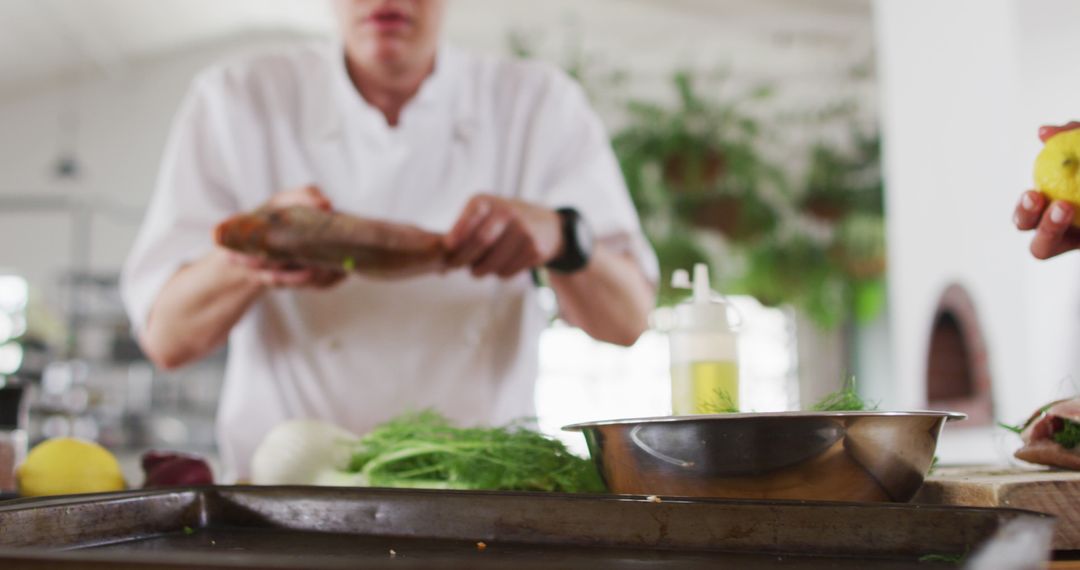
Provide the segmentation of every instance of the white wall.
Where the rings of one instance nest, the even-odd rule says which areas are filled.
[[[147,65],[133,67],[121,77],[62,86],[0,106],[0,200],[16,196],[63,197],[86,203],[95,214],[92,219],[88,256],[78,250],[86,243],[71,245],[72,217],[61,212],[26,214],[17,210],[0,211],[0,267],[18,268],[40,287],[48,289],[57,274],[70,267],[118,268],[126,255],[152,189],[163,145],[171,120],[192,76],[200,69],[230,53],[271,42],[273,38],[257,39],[249,38],[194,50]],[[71,147],[69,131],[62,122],[78,116],[75,143],[83,172],[78,180],[58,179],[51,170],[61,151]]]
[[[1074,357],[1078,326],[1077,261],[1072,255],[1046,264],[1034,261],[1027,252],[1027,238],[1011,228],[1011,212],[1022,190],[1031,186],[1031,167],[1039,146],[1035,137],[1037,125],[1076,117],[1080,76],[1062,63],[1080,48],[1080,38],[1068,25],[1080,16],[1080,4],[1066,0],[879,0],[875,1],[887,178],[891,301],[896,382],[890,396],[902,408],[925,405],[925,372],[930,328],[940,294],[949,283],[958,282],[971,292],[986,336],[997,418],[1017,422],[1053,396],[1059,381],[1077,370]],[[976,440],[954,429],[956,445],[944,444],[944,459],[985,460],[997,458],[1001,453],[988,431]]]
[[[1036,125],[1063,123],[1080,117],[1080,73],[1066,65],[1062,66],[1063,55],[1080,49],[1080,39],[1073,24],[1080,21],[1080,3],[1067,0],[1037,0],[1014,3],[1014,15],[1017,29],[1023,40],[1018,47],[1016,118],[1011,126],[1010,144],[1017,164],[1010,180],[1019,188],[1030,188],[1034,159],[1041,147],[1035,135]],[[1007,384],[1001,394],[1005,402],[1017,402],[1015,406],[1003,406],[1013,419],[1026,417],[1032,404],[1039,405],[1056,397],[1071,397],[1080,392],[1080,299],[1080,260],[1072,254],[1047,262],[1039,262],[1024,256],[1021,274],[1026,288],[1023,296],[1027,310],[1025,323],[1028,357],[1015,379]]]

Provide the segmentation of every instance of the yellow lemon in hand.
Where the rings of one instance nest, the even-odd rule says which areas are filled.
[[[1050,138],[1037,158],[1035,165],[1035,186],[1051,199],[1067,201],[1077,206],[1075,210],[1073,225],[1080,226],[1080,129],[1060,133]]]
[[[72,438],[57,438],[48,440],[34,447],[17,471],[20,495],[31,497],[119,491],[126,487],[118,460],[108,451],[96,443]]]

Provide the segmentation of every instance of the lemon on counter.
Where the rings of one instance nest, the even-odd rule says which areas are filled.
[[[126,488],[119,463],[111,453],[96,443],[73,438],[57,438],[48,440],[34,447],[17,471],[17,476],[20,494],[29,497],[118,491]]]
[[[1049,139],[1036,159],[1035,168],[1035,179],[1036,187],[1051,199],[1067,201],[1077,206],[1072,225],[1080,226],[1080,130],[1072,130],[1057,134]]]

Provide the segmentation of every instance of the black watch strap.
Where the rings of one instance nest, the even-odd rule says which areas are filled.
[[[557,210],[561,223],[561,230],[564,247],[560,255],[545,265],[550,270],[565,274],[573,273],[584,269],[588,264],[591,256],[593,244],[593,236],[589,227],[579,212],[572,208],[562,208]]]

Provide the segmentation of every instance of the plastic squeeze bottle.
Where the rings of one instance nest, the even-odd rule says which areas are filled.
[[[733,413],[739,411],[739,370],[737,360],[737,337],[728,315],[728,303],[711,289],[708,268],[703,264],[696,264],[691,283],[685,271],[678,271],[673,277],[673,286],[693,289],[692,298],[676,307],[674,328],[669,333],[672,385],[672,406],[674,415]]]

